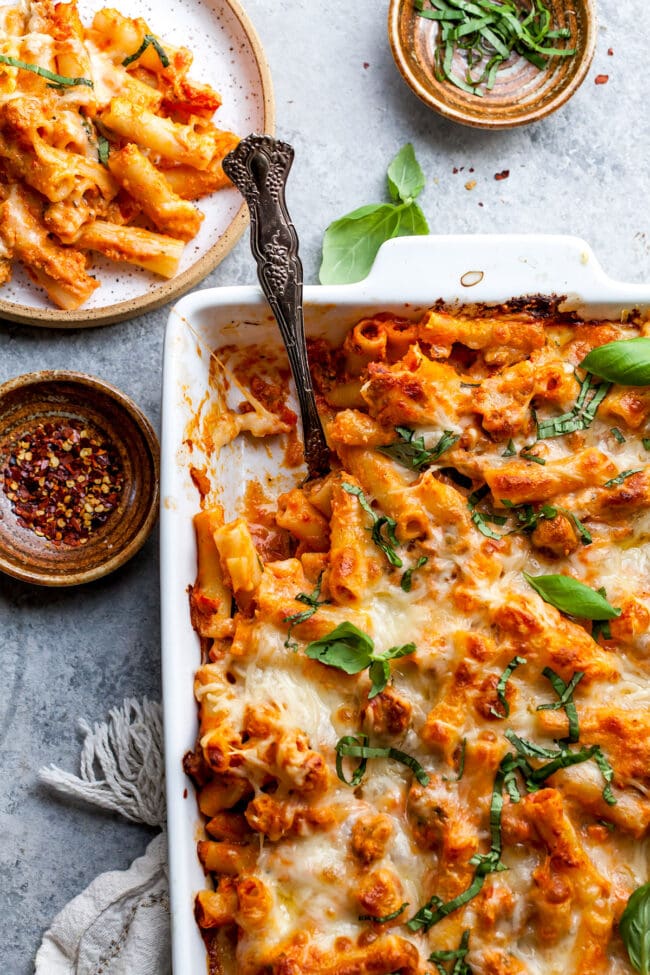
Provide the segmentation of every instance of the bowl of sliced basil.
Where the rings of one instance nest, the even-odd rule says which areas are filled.
[[[394,59],[402,76],[416,94],[429,106],[446,117],[469,126],[497,129],[510,128],[542,119],[565,104],[586,77],[595,52],[597,21],[593,0],[578,0],[568,5],[561,0],[530,0],[523,4],[515,0],[502,0],[498,5],[489,0],[472,0],[472,4],[456,0],[391,0],[389,11],[389,36]]]

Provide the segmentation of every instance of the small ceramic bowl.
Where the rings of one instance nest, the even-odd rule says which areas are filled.
[[[92,376],[66,371],[43,371],[20,376],[0,386],[0,570],[24,581],[47,586],[72,586],[98,579],[122,565],[138,551],[150,533],[157,516],[159,493],[159,445],[154,431],[146,417],[133,402],[116,388]],[[122,476],[121,487],[115,507],[103,523],[93,530],[85,543],[73,546],[42,537],[20,523],[18,514],[6,488],[10,457],[17,454],[17,444],[42,424],[62,423],[93,430],[102,444],[108,445]]]
[[[561,107],[576,91],[586,76],[595,52],[597,28],[597,20],[593,0],[575,0],[568,5],[562,0],[546,0],[555,27],[569,28],[572,36],[564,43],[577,51],[574,56],[550,58],[546,69],[538,69],[522,57],[516,54],[498,70],[494,88],[480,97],[463,91],[451,83],[437,80],[434,67],[438,23],[419,16],[412,0],[391,0],[389,9],[388,32],[394,59],[405,81],[426,104],[447,118],[469,126],[494,129],[507,129],[540,120]],[[454,60],[454,72],[462,76],[467,67],[462,54],[457,53]]]

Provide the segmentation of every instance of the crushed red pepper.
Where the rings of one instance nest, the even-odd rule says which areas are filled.
[[[10,445],[3,470],[2,487],[21,526],[54,543],[75,547],[87,543],[92,533],[105,523],[118,504],[123,489],[124,475],[115,448],[99,431],[76,419],[63,419],[39,424]]]

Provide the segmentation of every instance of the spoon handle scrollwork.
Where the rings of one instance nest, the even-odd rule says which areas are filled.
[[[285,188],[294,155],[293,148],[288,144],[264,135],[249,135],[223,161],[224,171],[246,199],[249,208],[251,224],[251,249],[257,264],[259,282],[276,318],[286,348],[298,395],[303,428],[305,458],[310,478],[321,476],[329,472],[329,452],[316,405],[305,343],[303,309],[303,269],[298,253],[298,237],[286,207]]]

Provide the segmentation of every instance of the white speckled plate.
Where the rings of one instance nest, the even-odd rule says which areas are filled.
[[[248,211],[236,189],[223,189],[198,203],[205,217],[199,234],[186,245],[178,272],[170,281],[125,263],[116,264],[95,254],[92,271],[102,284],[79,310],[68,312],[54,308],[48,298],[19,265],[14,265],[12,281],[0,289],[0,317],[24,323],[47,327],[90,327],[122,320],[161,306],[192,288],[220,262],[238,240],[248,223]],[[252,132],[273,134],[275,125],[272,86],[268,66],[259,41],[247,16],[236,0],[116,0],[114,6],[127,16],[144,18],[154,33],[175,46],[187,46],[195,56],[190,75],[198,81],[209,84],[221,94],[223,103],[215,118],[219,127],[245,136]],[[95,12],[108,4],[105,0],[78,0],[82,22],[89,25]]]

